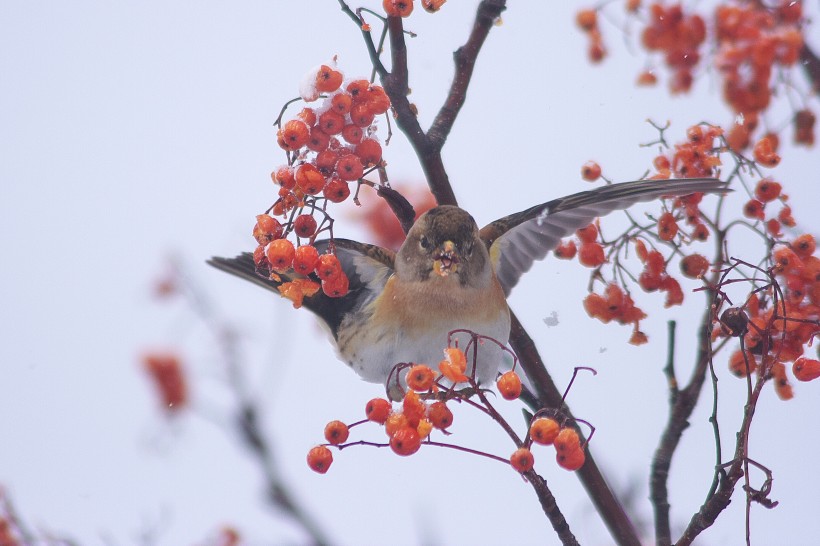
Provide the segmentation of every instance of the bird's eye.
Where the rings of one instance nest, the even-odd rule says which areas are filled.
[[[424,249],[429,249],[430,245],[429,239],[425,236],[421,236],[420,240],[419,241],[420,246]]]

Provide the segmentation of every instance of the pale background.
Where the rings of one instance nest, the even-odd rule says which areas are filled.
[[[135,544],[151,532],[150,544],[200,544],[225,523],[237,527],[251,544],[298,544],[306,540],[299,530],[264,504],[259,471],[233,435],[213,421],[227,422],[232,405],[214,341],[182,304],[160,305],[150,298],[151,285],[169,255],[176,255],[243,334],[243,353],[279,463],[304,505],[339,544],[557,543],[530,487],[504,465],[429,448],[406,460],[372,448],[346,449],[324,477],[309,471],[304,457],[330,419],[358,420],[365,402],[380,392],[340,365],[308,313],[205,266],[205,258],[250,249],[252,218],[275,198],[267,173],[284,160],[271,125],[284,101],[295,96],[304,71],[338,53],[342,69],[351,76],[369,76],[365,49],[356,28],[331,0],[306,2],[3,2],[0,6],[0,239],[2,246],[0,325],[0,481],[31,526],[71,537],[83,544]],[[577,175],[583,162],[595,158],[613,180],[633,179],[649,167],[654,151],[637,147],[656,136],[644,119],[674,120],[671,139],[678,140],[690,123],[729,121],[714,74],[702,74],[691,97],[670,99],[664,88],[636,89],[632,83],[645,61],[627,50],[616,27],[603,26],[613,56],[597,69],[587,67],[585,38],[573,25],[576,2],[513,2],[485,44],[465,106],[443,153],[460,202],[482,224],[535,203],[587,188]],[[594,365],[600,375],[584,378],[571,395],[574,412],[599,426],[592,450],[617,489],[633,488],[637,513],[651,519],[646,472],[665,417],[665,320],[680,318],[678,366],[683,378],[695,344],[688,315],[702,303],[695,294],[687,297],[695,306],[656,314],[644,325],[653,342],[642,348],[627,346],[628,328],[591,321],[580,307],[587,280],[577,266],[550,260],[533,268],[514,292],[510,303],[531,331],[559,384],[565,384],[574,365]],[[775,511],[753,506],[753,537],[756,544],[811,544],[820,530],[817,514],[820,384],[797,384],[793,401],[779,402],[770,388],[764,392],[752,430],[752,456],[773,468]],[[434,17],[418,8],[406,25],[420,36],[409,42],[412,96],[426,128],[445,94],[452,71],[451,52],[467,38],[476,2],[451,1]],[[704,500],[714,463],[707,388],[673,464],[670,488],[674,524],[682,527]],[[166,423],[137,361],[143,349],[180,347],[193,382],[195,411]],[[578,539],[586,545],[611,542],[574,475],[555,466],[552,449],[536,450],[537,469],[545,476]],[[816,234],[818,151],[786,148],[776,173],[793,196],[794,215]],[[459,411],[451,440],[507,456],[513,449],[500,432],[466,411]],[[700,545],[742,543],[744,502],[739,490],[726,513],[699,540]],[[740,414],[745,384],[729,376],[720,361],[721,423],[728,443]],[[421,180],[421,171],[401,135],[386,152],[393,181]],[[521,425],[517,404],[502,404],[514,424]],[[556,310],[561,324],[548,329],[541,320]],[[339,235],[367,237],[339,221]],[[364,427],[354,435],[382,439],[379,430]],[[790,112],[782,107],[771,119],[779,124]],[[815,26],[809,36],[817,50],[820,40]],[[645,307],[657,309],[661,298],[649,298]]]

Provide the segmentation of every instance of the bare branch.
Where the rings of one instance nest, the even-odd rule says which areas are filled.
[[[491,28],[506,8],[506,0],[483,0],[478,7],[472,31],[466,43],[454,53],[455,73],[448,96],[430,128],[428,134],[431,145],[437,151],[441,150],[464,103],[478,54]]]

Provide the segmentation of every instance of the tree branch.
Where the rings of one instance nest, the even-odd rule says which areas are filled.
[[[455,66],[455,74],[446,100],[428,131],[428,135],[432,148],[440,152],[465,101],[467,92],[478,55],[490,30],[495,22],[506,8],[506,0],[483,0],[478,7],[472,31],[466,43],[453,54]]]
[[[640,541],[630,519],[608,485],[592,456],[591,451],[587,447],[586,462],[577,473],[593,504],[605,523],[617,544],[640,546]],[[515,315],[511,312],[512,325],[510,339],[510,343],[527,375],[532,382],[541,407],[558,409],[568,417],[572,417],[570,409],[562,399],[562,395],[546,369],[534,343]]]

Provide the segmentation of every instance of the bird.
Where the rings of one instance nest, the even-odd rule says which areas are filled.
[[[470,213],[452,204],[437,206],[422,214],[409,229],[405,240],[396,252],[375,245],[339,238],[313,243],[321,254],[332,248],[349,280],[349,292],[343,297],[331,298],[320,291],[304,300],[304,307],[313,312],[327,328],[339,356],[365,381],[384,384],[391,398],[396,399],[396,387],[389,384],[399,363],[424,363],[435,367],[443,358],[444,349],[453,342],[463,347],[470,342],[469,331],[500,342],[481,344],[465,372],[479,385],[486,385],[495,380],[504,357],[502,346],[508,342],[512,320],[506,298],[525,272],[560,244],[561,240],[602,215],[663,197],[679,197],[695,193],[727,193],[726,183],[714,178],[662,180],[641,180],[607,185],[543,203],[493,221],[481,229]],[[295,278],[296,274],[271,276],[257,272],[251,253],[244,253],[233,258],[212,257],[208,264],[278,293],[279,285]]]

